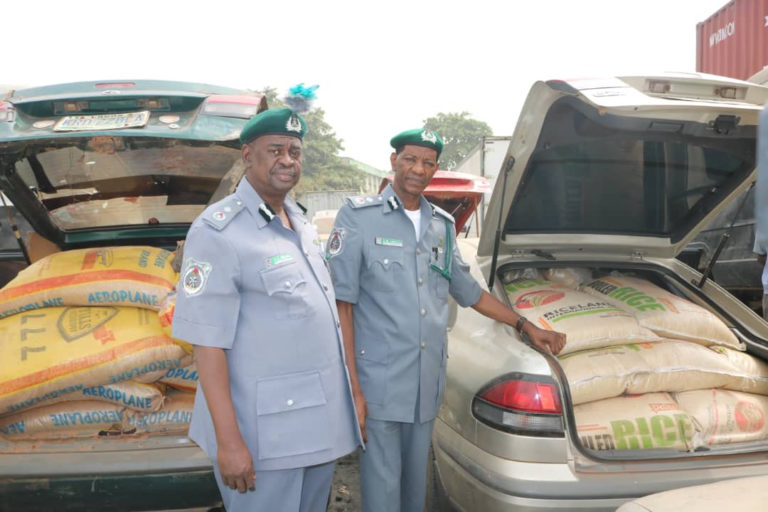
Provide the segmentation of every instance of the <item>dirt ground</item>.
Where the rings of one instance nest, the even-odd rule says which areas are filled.
[[[360,512],[361,506],[358,467],[358,458],[357,451],[340,459],[337,463],[327,512]]]

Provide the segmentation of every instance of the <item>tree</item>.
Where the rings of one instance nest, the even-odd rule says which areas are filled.
[[[344,149],[342,139],[338,139],[332,128],[324,119],[324,110],[319,108],[313,108],[306,112],[301,114],[307,123],[308,129],[303,139],[303,155],[302,178],[292,192],[299,197],[303,193],[315,191],[348,190],[360,191],[365,179],[355,168],[342,162],[338,153]],[[277,91],[273,88],[267,88],[259,92],[265,95],[270,108],[281,108],[286,105],[279,99]]]
[[[484,137],[492,135],[492,130],[488,124],[471,118],[468,112],[459,113],[439,113],[435,116],[424,120],[424,126],[439,133],[445,144],[440,157],[440,168],[448,170],[454,169]]]

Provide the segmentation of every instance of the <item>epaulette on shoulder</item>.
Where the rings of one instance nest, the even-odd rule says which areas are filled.
[[[346,201],[351,207],[356,209],[376,205],[381,205],[383,202],[383,197],[380,195],[362,195],[360,196],[351,196],[346,198]]]
[[[444,210],[437,206],[433,204],[432,203],[433,212],[440,215],[451,222],[451,223],[455,223],[455,220],[453,216]]]
[[[202,218],[205,223],[217,230],[222,231],[245,207],[244,202],[235,195],[232,195],[223,199],[206,210]]]

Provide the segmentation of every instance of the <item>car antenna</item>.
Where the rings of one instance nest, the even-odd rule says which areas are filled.
[[[29,266],[31,262],[28,252],[24,243],[22,239],[21,234],[18,227],[15,222],[11,214],[10,209],[7,204],[5,196],[4,191],[0,191],[0,200],[2,200],[3,207],[6,212],[8,218],[9,224],[14,235],[21,250],[25,260]]]
[[[730,233],[741,211],[749,196],[748,192],[755,186],[755,180],[749,186],[745,193],[741,203],[735,213],[728,229],[723,233],[715,250],[703,273],[702,277],[697,284],[697,288],[702,288],[707,279],[711,276],[713,268],[723,248],[724,248],[730,237]]]
[[[503,185],[501,193],[501,198],[498,221],[495,236],[493,253],[488,285],[490,291],[492,291],[494,283],[496,269],[500,242],[502,231],[502,218],[504,202],[507,188],[507,179],[515,162],[514,156],[509,156],[504,164],[503,171]]]

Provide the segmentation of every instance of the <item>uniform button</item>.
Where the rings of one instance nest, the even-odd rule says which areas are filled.
[[[294,405],[294,400],[292,399],[288,399],[286,402],[287,405],[290,406]]]
[[[328,291],[328,286],[324,284],[322,285],[324,290],[327,291]]]
[[[361,355],[364,355],[365,354],[365,350],[363,349],[361,349],[360,352]]]
[[[385,265],[389,263],[389,261],[386,257],[383,261],[383,262]]]
[[[417,254],[421,254],[421,252],[422,252],[420,248],[417,248],[416,251]]]
[[[425,317],[427,313],[426,309],[422,309],[420,313],[421,313],[421,316]]]
[[[419,285],[422,285],[423,284],[423,280],[420,276],[417,281]]]
[[[290,281],[286,281],[285,283],[285,287],[288,288],[292,287],[291,286],[291,282]]]
[[[421,343],[421,348],[424,349],[426,348],[426,343],[424,342]]]
[[[306,251],[305,249],[304,254],[304,255],[308,257],[309,255],[309,251]]]
[[[336,327],[339,328],[340,328],[340,322],[337,321],[336,323]]]

